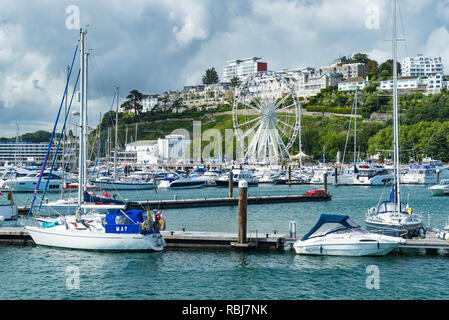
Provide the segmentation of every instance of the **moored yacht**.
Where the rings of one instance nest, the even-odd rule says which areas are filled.
[[[248,187],[254,186],[258,186],[258,182],[253,176],[251,172],[246,170],[240,169],[233,169],[232,172],[232,177],[233,187],[237,187],[240,180],[244,180],[248,182]],[[219,186],[224,187],[229,186],[229,173],[227,173],[223,175],[216,181],[217,186]]]
[[[377,234],[368,233],[364,230],[348,216],[342,215],[336,215],[322,214],[315,226],[300,240],[296,241],[293,246],[297,254],[308,255],[352,256],[382,256],[387,254],[397,247],[402,243],[406,243],[404,239]]]
[[[188,178],[184,177],[178,173],[174,172],[173,172],[169,174],[163,180],[159,182],[158,188],[183,189],[200,188],[205,186],[206,184],[206,180],[204,180],[193,178]]]
[[[18,192],[34,192],[36,188],[40,175],[40,173],[32,173],[22,177],[16,178],[5,181],[4,185],[14,189]],[[63,181],[61,176],[56,172],[51,173],[46,170],[42,175],[41,183],[37,191],[44,191],[48,180],[49,180],[48,187],[48,192],[60,192],[63,187]]]

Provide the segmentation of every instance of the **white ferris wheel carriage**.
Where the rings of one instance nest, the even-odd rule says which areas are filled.
[[[266,71],[253,74],[247,77],[236,90],[233,108],[233,123],[237,141],[241,148],[240,161],[246,161],[252,164],[278,164],[290,157],[290,151],[296,139],[300,134],[300,106],[294,88],[294,79],[282,73]]]

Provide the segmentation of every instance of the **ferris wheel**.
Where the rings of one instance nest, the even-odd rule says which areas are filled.
[[[233,123],[236,136],[241,148],[241,159],[253,164],[277,164],[281,161],[289,158],[291,149],[300,132],[300,106],[291,79],[283,74],[268,71],[248,76],[237,89],[233,106]]]

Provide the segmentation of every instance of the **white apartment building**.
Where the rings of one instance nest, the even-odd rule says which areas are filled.
[[[155,108],[158,103],[159,94],[144,94],[142,100],[143,110],[141,111],[146,112],[150,111]]]
[[[227,61],[227,65],[223,69],[223,75],[222,82],[231,82],[231,78],[238,77],[241,82],[248,76],[254,73],[263,71],[267,71],[267,63],[258,61],[262,58],[252,57],[254,58],[242,59],[244,60],[236,59],[238,60]]]
[[[416,57],[407,57],[402,60],[401,67],[401,75],[404,77],[408,77],[412,76],[417,77],[429,76],[429,74],[433,74],[438,73],[443,74],[444,67],[443,66],[441,57],[426,57],[419,53]]]
[[[18,163],[35,162],[39,163],[44,161],[47,151],[48,147],[48,143],[14,142],[4,141],[0,143],[0,161],[7,161],[10,163]],[[57,146],[55,142],[51,148],[49,157],[53,157]],[[59,151],[62,152],[62,145]],[[65,152],[72,152],[71,150],[67,151]]]
[[[321,70],[310,72],[303,72],[299,74],[296,81],[294,85],[297,96],[306,98],[317,95],[323,89],[330,86],[337,86],[342,80],[342,75],[339,73],[332,73],[324,72]]]
[[[354,91],[358,90],[360,91],[369,86],[371,82],[366,79],[359,77],[356,78],[350,78],[339,83],[338,84],[338,91]]]
[[[442,89],[448,85],[443,79],[443,75],[438,73],[434,74],[430,74],[425,78],[416,76],[414,77],[402,77],[398,78],[398,91],[418,92],[422,92],[424,95],[441,93]],[[377,88],[380,90],[393,90],[393,81],[394,80],[390,79],[385,81],[381,81],[380,86]]]
[[[158,156],[160,161],[165,162],[170,162],[185,163],[190,161],[190,148],[191,140],[186,138],[182,135],[177,135],[173,134],[171,135],[167,135],[164,139],[159,138],[157,142],[158,146]]]
[[[139,164],[146,164],[144,165],[153,164],[158,164],[159,156],[158,142],[154,140],[140,140],[142,141],[137,141],[126,145],[126,152],[136,152],[136,163]]]

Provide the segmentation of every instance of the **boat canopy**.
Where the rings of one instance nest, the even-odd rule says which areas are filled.
[[[392,201],[382,201],[377,208],[377,214],[386,213],[390,213],[394,212],[394,202]],[[401,204],[400,208],[402,213],[407,213],[407,207],[404,202],[401,202]]]
[[[345,215],[340,215],[322,214],[319,219],[315,226],[301,239],[303,241],[311,238],[324,236],[328,234],[349,229],[353,229],[360,228],[358,224],[351,220],[349,216]]]
[[[104,221],[104,225],[106,233],[140,233],[140,228],[139,224],[144,221],[143,214],[147,211],[133,209],[133,210],[122,211],[120,210],[109,210],[109,212],[106,216]]]

